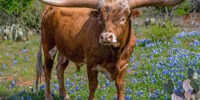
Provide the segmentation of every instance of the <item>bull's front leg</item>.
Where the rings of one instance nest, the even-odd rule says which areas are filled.
[[[88,100],[94,100],[94,97],[95,91],[98,85],[98,81],[97,76],[98,72],[97,71],[92,69],[94,66],[88,65],[87,67],[87,71],[89,83],[89,96]]]
[[[121,70],[120,71],[117,76],[116,78],[116,82],[117,94],[117,99],[120,100],[124,100],[123,90],[124,86],[124,81],[126,73],[128,67],[127,66],[123,66],[125,67]]]

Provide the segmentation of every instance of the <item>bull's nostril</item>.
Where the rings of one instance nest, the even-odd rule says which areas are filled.
[[[110,40],[112,40],[113,39],[113,35],[111,35],[107,38]]]

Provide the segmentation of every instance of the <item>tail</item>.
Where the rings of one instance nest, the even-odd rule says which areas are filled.
[[[42,27],[42,22],[43,20],[41,20],[41,27],[40,42],[39,51],[37,55],[37,59],[36,72],[36,82],[35,80],[36,86],[36,92],[38,95],[38,83],[41,83],[41,81],[44,76],[44,68],[42,62],[43,62],[42,59],[42,46],[43,48],[42,43],[42,30],[43,32]],[[50,8],[50,6],[46,6],[43,11],[42,13],[42,17],[41,15],[42,18],[40,19],[43,19],[46,14]]]
[[[37,76],[36,74],[36,82],[35,80],[36,84],[36,93],[38,93],[38,83],[41,83],[41,80],[44,75],[44,69],[43,65],[42,61],[43,63],[42,58],[42,34],[41,36],[40,39],[41,37],[40,42],[39,51],[37,55],[37,59],[36,72]]]

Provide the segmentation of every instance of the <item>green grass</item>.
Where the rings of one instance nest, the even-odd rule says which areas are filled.
[[[36,63],[36,57],[39,47],[39,43],[40,37],[36,35],[30,38],[30,43],[22,42],[15,42],[5,41],[0,44],[0,99],[7,100],[12,100],[30,97],[33,100],[44,100],[44,91],[40,89],[38,97],[35,93],[35,79],[36,73],[35,69]],[[138,46],[134,49],[133,55],[131,58],[135,58],[135,60],[131,61],[129,65],[130,71],[126,76],[126,81],[124,91],[125,96],[130,95],[133,100],[137,98],[141,100],[145,100],[149,99],[149,96],[155,94],[153,93],[159,90],[160,91],[159,95],[159,99],[162,100],[165,98],[165,94],[170,99],[170,95],[165,93],[164,91],[164,95],[162,95],[163,87],[163,83],[165,79],[172,78],[168,75],[163,75],[161,80],[159,77],[161,73],[166,69],[180,69],[176,67],[181,64],[179,64],[173,67],[166,67],[169,62],[167,60],[165,65],[163,65],[163,69],[158,69],[158,67],[152,67],[153,63],[157,64],[159,62],[169,58],[169,54],[170,48],[177,48],[190,50],[190,52],[195,52],[197,55],[200,51],[195,49],[189,45],[188,41],[193,42],[193,40],[200,40],[199,36],[194,37],[183,39],[179,39],[181,43],[176,45],[172,40],[166,41],[171,43],[171,47],[161,42],[161,45],[157,45],[148,49],[145,46],[146,44]],[[82,66],[80,72],[77,71],[74,63],[71,62],[65,71],[65,87],[66,85],[66,80],[69,79],[70,84],[69,88],[67,92],[72,100],[76,99],[81,95],[82,100],[86,100],[89,94],[87,77],[86,70],[86,65]],[[105,78],[102,74],[98,74],[99,81],[99,85],[95,93],[95,98],[98,100],[106,95],[106,100],[112,100],[116,95],[116,90],[114,82],[110,82],[109,87],[106,86],[106,82],[107,82]],[[56,84],[58,87],[58,82],[55,67],[56,63],[56,59],[55,61],[52,75],[51,84],[51,89],[54,88],[54,92],[55,94],[54,99],[57,100],[63,99],[58,97],[59,90],[56,90]],[[189,62],[185,59],[185,64],[183,67],[186,71],[178,71],[177,74],[183,74],[185,78],[181,79],[178,75],[175,81],[176,86],[180,86],[177,83],[177,79],[180,79],[181,81],[185,80],[187,74],[186,70],[188,66],[187,63]],[[152,54],[153,50],[161,48],[162,47],[167,49],[162,49],[162,53]],[[134,67],[130,67],[136,65],[137,62],[139,64],[134,73],[133,71]],[[179,55],[178,52],[174,51],[171,54],[174,56]],[[154,76],[157,80],[153,85],[151,82],[153,79]],[[82,85],[83,89],[76,91],[77,84],[80,88]],[[200,64],[198,62],[197,65],[192,67],[199,69]],[[135,94],[140,92],[143,91],[143,95],[139,96]],[[139,82],[135,83],[131,82],[133,78]],[[18,60],[16,65],[13,63],[13,59]],[[12,83],[14,80],[16,84],[15,87],[12,87]],[[25,53],[21,52],[24,48],[28,51]],[[192,60],[195,56],[191,54],[189,56]],[[132,92],[130,93],[125,91],[130,88]],[[141,80],[146,77],[146,83]],[[143,54],[148,56],[141,58]],[[151,59],[150,56],[154,56],[155,59]],[[74,92],[70,94],[71,88]],[[6,68],[3,68],[4,63],[6,66]],[[149,77],[150,72],[152,75],[152,77]],[[27,62],[26,58],[27,56],[29,60]],[[72,82],[74,85],[72,88],[71,84]],[[74,79],[74,75],[78,76]],[[83,84],[79,84],[81,80]],[[33,88],[33,92],[31,92],[31,88]],[[23,93],[24,89],[27,92]],[[181,57],[177,59],[182,60]],[[43,81],[41,85],[45,84]],[[156,71],[152,72],[152,70],[153,69]],[[144,62],[145,68],[143,65]]]

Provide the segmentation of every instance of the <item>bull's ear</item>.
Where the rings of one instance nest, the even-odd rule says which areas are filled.
[[[137,10],[133,9],[131,12],[131,16],[129,17],[134,18],[136,18],[140,16],[141,16],[141,12]]]
[[[99,12],[97,11],[91,11],[90,13],[90,17],[94,18],[98,18],[99,14]]]

